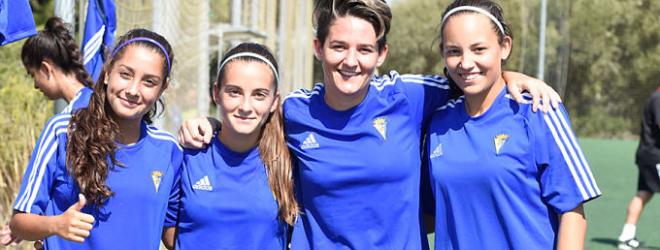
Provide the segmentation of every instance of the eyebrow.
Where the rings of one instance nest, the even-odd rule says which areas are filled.
[[[233,88],[238,88],[242,90],[243,90],[243,88],[237,85],[228,83],[225,83],[222,85],[226,88],[232,87]],[[266,91],[270,92],[271,90],[267,88],[256,88],[258,89],[254,89],[253,92],[256,91]]]
[[[365,43],[358,43],[358,47],[362,46],[365,47],[369,47],[376,48],[378,46],[377,42],[377,40],[375,44]],[[334,43],[344,45],[349,43],[343,40],[331,40],[330,39],[329,44],[333,44]]]
[[[127,65],[123,64],[119,64],[120,69],[121,68],[125,68],[125,69],[130,71],[131,73],[135,73],[135,70],[131,67]],[[157,75],[145,73],[144,76],[146,76],[148,78],[155,78],[159,80],[160,82],[161,78],[161,77]]]
[[[487,44],[487,42],[482,41],[478,41],[476,42],[471,44],[470,43],[468,47],[478,46]],[[452,43],[445,43],[444,47],[460,47],[459,45]]]

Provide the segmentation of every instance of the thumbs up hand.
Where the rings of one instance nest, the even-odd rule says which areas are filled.
[[[57,228],[55,230],[56,234],[65,239],[76,242],[84,242],[84,239],[90,235],[90,231],[93,227],[94,217],[89,214],[80,212],[86,204],[86,199],[83,194],[78,194],[79,201],[72,205],[62,214],[58,216]]]

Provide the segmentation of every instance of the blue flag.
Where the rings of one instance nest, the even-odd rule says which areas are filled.
[[[116,21],[115,6],[112,0],[89,0],[85,24],[85,28],[82,46],[85,66],[88,72],[96,83],[104,62],[105,49],[111,47],[114,41],[114,37],[116,29]]]
[[[0,0],[0,45],[4,45],[36,34],[36,28],[31,9],[29,4],[29,0]]]

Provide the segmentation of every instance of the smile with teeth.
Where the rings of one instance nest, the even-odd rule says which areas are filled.
[[[464,73],[460,74],[461,78],[463,78],[465,80],[473,80],[477,78],[482,74],[478,72],[474,72],[472,73]]]
[[[350,77],[359,75],[360,74],[359,72],[347,71],[342,70],[338,70],[338,72],[342,75],[346,77]]]

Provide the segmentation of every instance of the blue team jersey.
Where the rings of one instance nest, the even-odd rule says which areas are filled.
[[[393,72],[385,76],[372,78],[366,98],[357,106],[345,111],[335,111],[324,102],[325,87],[318,83],[311,91],[299,90],[289,95],[284,102],[285,127],[288,144],[297,159],[297,194],[303,210],[294,228],[291,245],[292,249],[419,249],[428,248],[425,234],[420,223],[420,137],[424,122],[440,104],[445,104],[448,98],[448,86],[445,80],[437,76],[403,75]]]
[[[84,87],[78,91],[74,97],[69,103],[61,112],[63,114],[68,113],[72,113],[79,109],[84,108],[86,108],[89,104],[90,99],[93,93],[92,89],[88,87]]]
[[[576,208],[580,203],[599,197],[601,193],[571,129],[569,119],[563,107],[545,114],[541,112],[532,113],[530,101],[517,104],[503,89],[490,108],[480,116],[470,117],[466,111],[463,97],[449,103],[434,114],[429,130],[427,142],[432,187],[435,198],[436,213],[435,244],[436,249],[554,249],[558,230],[558,215]]]
[[[31,9],[29,4],[29,0],[0,0],[0,45],[4,45],[36,34],[37,32]]]
[[[90,214],[95,218],[94,226],[84,243],[77,243],[65,240],[56,235],[46,238],[44,242],[45,249],[159,249],[160,241],[168,205],[175,204],[175,181],[180,173],[183,152],[171,135],[143,123],[141,129],[141,137],[138,142],[130,146],[120,145],[116,153],[116,159],[125,166],[115,166],[109,171],[106,183],[114,193],[102,207],[98,208],[89,204],[83,208],[82,212]],[[66,157],[67,129],[71,116],[67,114],[60,114],[52,117],[42,132],[24,175],[20,190],[14,205],[14,209],[21,212],[48,216],[61,214],[78,201],[79,188],[68,172],[65,165]]]
[[[217,137],[213,137],[211,146],[205,149],[197,150],[186,150],[184,154],[184,165],[181,177],[181,194],[177,225],[177,218],[172,216],[168,218],[167,226],[178,226],[178,233],[176,243],[176,249],[285,249],[287,230],[287,224],[278,219],[278,205],[270,188],[266,171],[257,147],[245,153],[236,153],[224,146]],[[168,214],[176,214],[175,210]]]

